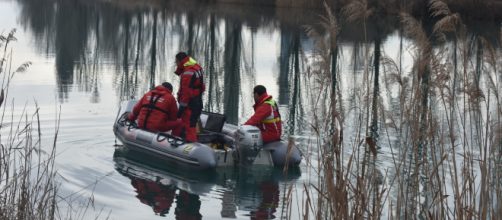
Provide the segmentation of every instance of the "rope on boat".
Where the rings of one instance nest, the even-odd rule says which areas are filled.
[[[157,141],[160,142],[161,142],[165,140],[173,146],[176,147],[185,144],[185,140],[182,139],[178,137],[174,136],[170,134],[162,133],[158,133],[157,136]]]

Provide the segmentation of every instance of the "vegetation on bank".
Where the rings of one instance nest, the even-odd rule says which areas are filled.
[[[57,185],[54,180],[56,173],[54,166],[55,152],[55,143],[47,152],[47,148],[42,148],[38,110],[32,114],[28,113],[24,109],[19,118],[14,119],[14,112],[13,105],[14,99],[10,102],[9,86],[12,79],[16,73],[24,72],[29,66],[29,62],[23,64],[17,68],[12,67],[12,50],[8,45],[17,39],[14,36],[15,30],[13,30],[5,35],[0,35],[0,46],[3,52],[0,62],[0,75],[2,78],[2,86],[0,96],[0,104],[2,108],[2,114],[0,124],[1,131],[0,144],[0,219],[17,219],[21,220],[26,219],[54,219],[57,207]],[[5,113],[9,111],[13,112],[11,116]]]
[[[451,9],[446,2],[439,0],[428,1],[427,10],[433,23],[432,30],[427,30],[425,25],[407,12],[399,13],[403,34],[413,40],[413,46],[405,51],[401,44],[398,59],[390,57],[383,51],[381,38],[373,38],[373,45],[365,44],[362,82],[351,81],[360,86],[360,90],[349,92],[350,97],[344,97],[347,93],[341,90],[357,86],[343,84],[346,72],[340,69],[338,34],[341,26],[357,19],[365,31],[367,22],[378,8],[374,8],[365,0],[354,0],[342,8],[340,13],[333,12],[327,4],[325,13],[321,18],[323,29],[308,28],[309,35],[316,41],[316,55],[312,58],[316,68],[305,73],[307,82],[313,83],[317,89],[310,94],[313,118],[312,129],[318,138],[308,148],[307,156],[308,173],[314,173],[318,178],[305,183],[299,194],[303,202],[289,204],[289,208],[298,205],[302,211],[300,216],[288,216],[292,218],[315,219],[379,219],[384,216],[389,219],[491,219],[502,214],[502,160],[502,107],[500,94],[502,87],[500,48],[482,36],[468,34],[460,15]],[[402,53],[409,53],[413,58],[413,66],[408,69],[402,66]],[[345,109],[341,102],[355,103],[351,109]],[[502,29],[500,35],[499,43],[502,39]],[[289,196],[286,201],[292,202]]]
[[[25,106],[21,111],[14,108],[15,98],[8,93],[11,82],[16,74],[24,72],[29,68],[31,62],[24,63],[17,67],[13,67],[13,50],[10,45],[16,40],[15,29],[6,34],[0,34],[0,75],[1,79],[0,102],[1,115],[0,122],[0,220],[40,220],[63,219],[84,219],[88,215],[87,211],[93,209],[93,200],[88,198],[86,205],[77,205],[69,200],[70,196],[62,197],[59,192],[60,183],[55,165],[56,155],[56,145],[59,128],[59,115],[55,123],[54,140],[42,142],[42,133],[40,125],[39,108],[35,101],[35,112],[30,113]],[[100,217],[100,212],[96,217]]]

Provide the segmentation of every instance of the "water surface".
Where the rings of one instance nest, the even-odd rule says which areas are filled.
[[[254,168],[250,170],[223,169],[210,173],[191,175],[146,162],[144,158],[124,154],[116,147],[112,127],[120,101],[140,96],[154,86],[164,81],[172,82],[176,91],[178,79],[174,74],[174,54],[182,50],[192,54],[205,68],[208,87],[204,100],[205,110],[224,113],[230,123],[241,124],[252,114],[252,88],[258,84],[265,85],[270,93],[278,100],[284,123],[284,138],[293,137],[306,154],[315,141],[311,132],[311,120],[318,109],[311,109],[323,94],[316,94],[318,84],[314,83],[309,72],[315,68],[315,44],[305,33],[305,27],[318,25],[316,14],[308,11],[229,5],[190,7],[169,2],[150,5],[116,4],[97,1],[62,0],[2,0],[0,4],[0,31],[6,33],[13,28],[17,30],[13,53],[14,66],[30,60],[33,64],[26,73],[16,75],[10,87],[10,98],[14,98],[15,110],[13,115],[19,115],[24,105],[33,111],[35,99],[40,108],[42,132],[48,147],[55,133],[57,112],[61,113],[57,147],[58,154],[56,162],[61,182],[61,200],[86,207],[88,199],[92,198],[94,211],[90,211],[86,219],[93,219],[95,215],[117,219],[185,219],[194,218],[215,219],[226,218],[249,219],[270,219],[279,218],[289,212],[300,219],[301,213],[303,184],[314,183],[316,179],[303,163],[300,170],[285,176],[279,170]],[[344,130],[347,142],[353,141],[359,128],[356,116],[364,101],[359,99],[364,78],[365,50],[370,58],[374,42],[380,42],[382,50],[387,56],[400,60],[400,68],[411,71],[413,57],[407,52],[413,44],[401,35],[397,18],[386,18],[384,28],[370,22],[367,35],[357,26],[348,26],[341,30],[339,39],[340,87],[343,97],[341,104],[345,110]],[[383,170],[392,165],[390,146],[400,143],[396,137],[390,137],[394,142],[382,143],[379,166]],[[382,104],[391,113],[398,101],[393,89],[381,91]],[[486,23],[482,35],[495,38],[500,28]],[[294,188],[291,201],[283,199],[290,187]],[[380,119],[379,124],[383,125],[388,122]],[[352,153],[352,149],[346,148],[346,154]]]

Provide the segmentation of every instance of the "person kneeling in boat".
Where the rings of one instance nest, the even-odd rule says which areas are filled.
[[[166,132],[172,130],[179,130],[182,126],[181,120],[177,119],[177,115],[178,109],[176,101],[172,93],[173,88],[171,84],[165,81],[162,85],[157,86],[152,90],[146,93],[138,102],[134,107],[132,112],[128,116],[128,120],[133,121],[138,120],[138,127],[153,132]]]
[[[258,127],[261,131],[263,142],[264,144],[272,142],[279,141],[282,133],[282,128],[281,119],[277,103],[272,99],[272,96],[268,95],[265,87],[261,85],[256,85],[253,90],[255,104],[253,107],[255,112],[253,116],[244,124]]]

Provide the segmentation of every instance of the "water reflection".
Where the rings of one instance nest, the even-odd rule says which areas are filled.
[[[185,220],[194,219],[200,219],[203,217],[200,213],[201,202],[199,196],[183,190],[177,190],[175,187],[168,185],[167,186],[157,182],[128,175],[126,172],[121,173],[131,179],[131,185],[135,188],[137,195],[136,197],[144,204],[152,207],[154,214],[164,217],[169,214],[171,207],[175,205],[172,210],[177,219]]]
[[[228,22],[225,26],[225,32],[226,34],[224,58],[225,62],[224,71],[224,104],[225,114],[228,122],[235,124],[237,124],[238,120],[239,96],[234,95],[239,93],[241,84],[240,79],[240,71],[241,49],[241,45],[242,41],[241,39],[242,25],[237,22]]]
[[[180,50],[187,50],[202,64],[206,72],[207,93],[204,99],[205,110],[225,113],[230,123],[242,122],[242,116],[252,112],[250,90],[260,76],[269,82],[281,106],[287,133],[312,138],[311,131],[314,116],[323,119],[328,115],[326,108],[316,108],[337,91],[340,115],[345,132],[345,150],[352,151],[368,136],[383,150],[378,152],[379,165],[390,167],[391,155],[389,147],[402,157],[409,147],[419,145],[411,140],[420,140],[418,133],[424,134],[427,122],[437,118],[439,127],[451,127],[451,136],[462,129],[471,135],[460,134],[454,145],[482,146],[483,138],[474,131],[481,131],[487,116],[478,111],[484,106],[477,91],[484,91],[490,110],[490,117],[500,117],[500,104],[492,104],[495,97],[489,95],[491,86],[500,88],[499,59],[491,66],[490,48],[499,48],[500,21],[463,21],[466,27],[456,33],[448,33],[444,37],[447,41],[438,41],[432,32],[434,20],[421,18],[426,12],[414,13],[424,29],[434,51],[440,52],[437,63],[452,60],[444,65],[445,78],[431,78],[418,69],[416,51],[417,47],[404,32],[397,16],[384,16],[376,9],[373,15],[380,16],[348,24],[342,18],[336,46],[331,52],[331,66],[323,69],[330,69],[332,88],[321,90],[317,87],[330,77],[314,79],[312,71],[322,69],[315,61],[319,53],[312,45],[312,41],[304,33],[305,25],[317,28],[319,11],[281,9],[227,5],[190,4],[183,1],[163,1],[162,5],[116,5],[99,1],[65,0],[18,0],[21,11],[19,20],[22,26],[33,34],[34,45],[39,53],[55,59],[55,79],[60,102],[69,101],[72,88],[91,94],[90,103],[98,103],[107,100],[126,100],[139,95],[160,81],[169,80],[176,86],[177,79],[173,74],[173,55]],[[160,200],[170,204],[167,215],[174,215],[177,198],[194,198],[178,205],[198,210],[200,197],[208,193],[215,186],[221,188],[221,217],[234,217],[245,210],[249,215],[260,215],[260,209],[271,211],[266,215],[275,216],[282,204],[277,198],[280,180],[254,176],[249,184],[240,172],[220,171],[211,176],[188,177],[160,169],[154,174],[170,181],[159,186],[155,178],[146,183],[142,175],[133,181],[137,185],[147,189],[143,196],[145,203],[152,204],[148,190],[162,192]],[[101,83],[106,76],[111,78],[113,90],[105,90]],[[395,69],[381,60],[389,57],[397,62]],[[424,149],[434,146],[431,141],[419,143]],[[446,80],[445,87],[438,91],[438,80]],[[439,100],[445,88],[447,102]],[[449,117],[450,123],[446,125],[439,119]],[[159,216],[164,209],[154,208]],[[123,162],[116,158],[117,168]],[[277,37],[277,45],[269,43]],[[443,115],[442,104],[448,113]],[[474,98],[471,105],[469,91]],[[257,173],[247,172],[251,176]]]
[[[127,176],[131,179],[131,184],[135,189],[137,193],[137,197],[140,201],[142,203],[152,207],[153,210],[156,215],[164,216],[169,213],[169,211],[176,195],[176,188],[174,188],[155,183],[154,181],[150,181],[145,179],[137,178],[132,175],[128,176],[127,172],[121,173]]]
[[[290,62],[292,39],[292,35],[291,31],[282,27],[281,30],[280,54],[279,57],[279,79],[278,77],[279,93],[278,102],[281,104],[289,104],[289,84]]]
[[[229,119],[235,122],[235,103],[239,102],[228,96],[222,100],[218,91],[224,94],[240,91],[241,75],[251,78],[255,63],[254,32],[259,28],[271,30],[279,30],[280,40],[278,59],[279,69],[279,95],[278,99],[281,104],[289,104],[294,97],[289,98],[289,93],[297,91],[290,86],[297,69],[295,61],[304,59],[306,48],[301,47],[307,42],[301,40],[297,46],[297,35],[304,32],[304,25],[315,26],[318,22],[317,15],[308,11],[300,12],[290,10],[287,17],[271,8],[246,8],[245,12],[236,16],[234,11],[243,11],[227,6],[201,5],[177,5],[173,3],[153,7],[123,6],[96,2],[92,3],[76,0],[18,0],[21,6],[21,24],[31,30],[35,37],[35,45],[40,52],[54,55],[56,59],[56,70],[59,96],[61,100],[67,99],[69,90],[72,84],[87,84],[85,91],[94,93],[99,97],[99,93],[93,84],[95,80],[74,81],[74,74],[89,74],[93,70],[99,72],[99,68],[85,69],[81,68],[84,64],[98,65],[111,62],[117,71],[116,88],[123,100],[137,94],[137,88],[145,83],[152,85],[157,80],[171,78],[173,56],[177,51],[186,50],[205,65],[209,82],[207,105],[209,109],[231,108]],[[339,43],[353,42],[356,51],[359,42],[375,42],[375,48],[385,41],[388,36],[400,29],[399,20],[394,16],[385,16],[375,12],[380,18],[366,20],[366,25],[362,25],[361,21],[341,27],[338,39]],[[480,36],[496,47],[500,24],[496,22],[484,22],[482,24],[466,21],[467,25],[474,37]],[[250,35],[252,39],[248,41],[241,40],[244,35]],[[227,106],[222,106],[221,101],[228,101]],[[303,17],[300,22],[295,17]],[[430,32],[432,26],[426,24]],[[300,57],[295,56],[299,51]]]
[[[154,7],[116,6],[110,4],[95,2],[91,3],[78,0],[57,1],[53,0],[34,1],[30,0],[19,0],[21,8],[21,24],[31,30],[35,37],[35,47],[41,52],[56,57],[56,79],[60,101],[66,101],[69,97],[69,93],[75,84],[83,91],[93,94],[92,102],[100,102],[99,74],[111,64],[116,73],[114,77],[116,91],[121,100],[128,99],[132,96],[137,96],[159,81],[175,79],[172,73],[173,54],[181,50],[186,50],[195,57],[206,67],[208,87],[208,96],[206,101],[209,111],[225,111],[230,122],[237,123],[240,99],[232,94],[240,93],[242,80],[253,82],[255,73],[255,53],[257,28],[275,29],[277,20],[272,9],[254,8],[236,16],[233,8],[226,6],[215,8],[197,5],[189,7],[177,5],[168,5]],[[281,90],[281,103],[288,103],[288,86]],[[287,60],[291,51],[287,49],[289,42],[285,41],[282,61]],[[287,83],[289,71],[282,69],[280,84]],[[298,32],[298,28],[290,29],[290,33]],[[242,37],[251,38],[244,41]],[[218,13],[221,9],[225,13]],[[281,25],[288,27],[295,25]]]
[[[173,216],[173,208],[176,219],[200,219],[201,196],[219,194],[221,202],[220,217],[231,218],[236,218],[239,212],[254,219],[275,219],[279,208],[284,208],[281,203],[281,183],[286,183],[298,179],[301,175],[298,169],[289,170],[285,175],[281,169],[257,167],[248,169],[230,168],[219,169],[209,172],[184,172],[165,165],[160,161],[154,161],[146,155],[117,147],[114,153],[115,169],[120,173],[131,180],[131,184],[135,189],[140,202],[152,207],[154,214],[162,216]]]

